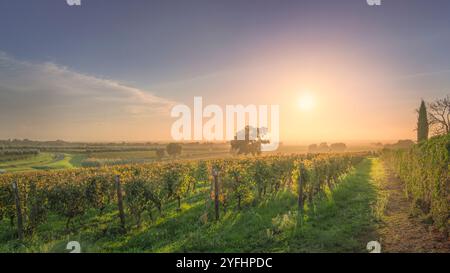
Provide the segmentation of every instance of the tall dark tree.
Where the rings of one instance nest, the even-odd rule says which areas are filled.
[[[418,115],[417,134],[417,141],[420,142],[428,139],[429,130],[429,126],[426,106],[424,101],[422,99],[420,107],[418,111]]]

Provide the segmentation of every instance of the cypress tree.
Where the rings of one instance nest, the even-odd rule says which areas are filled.
[[[428,139],[429,127],[429,125],[427,115],[427,111],[426,106],[424,101],[422,99],[420,107],[418,111],[419,117],[418,115],[417,134],[417,141],[420,142]]]

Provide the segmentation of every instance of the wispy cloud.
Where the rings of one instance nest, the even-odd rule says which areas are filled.
[[[155,95],[151,93],[140,89],[125,85],[113,80],[100,78],[74,71],[66,67],[51,63],[43,63],[37,64],[25,61],[18,60],[10,56],[3,52],[0,52],[0,87],[10,92],[24,94],[46,96],[53,96],[52,100],[58,99],[58,97],[75,100],[79,100],[88,99],[92,101],[102,101],[117,102],[122,109],[128,109],[132,106],[146,107],[149,114],[168,110],[175,102]],[[64,101],[59,101],[59,103],[64,103]],[[6,95],[3,91],[1,94]]]
[[[174,101],[155,95],[147,91],[123,84],[117,81],[84,74],[54,63],[36,63],[19,60],[5,53],[0,51],[0,126],[4,129],[0,137],[4,137],[5,130],[10,130],[11,135],[16,135],[13,131],[29,132],[50,123],[56,126],[69,126],[77,123],[82,128],[92,126],[92,124],[111,123],[121,121],[133,122],[144,119],[159,119],[169,115],[171,107],[176,103]]]
[[[444,69],[446,70],[441,70],[425,72],[412,74],[406,75],[399,77],[402,79],[416,78],[423,77],[435,76],[437,75],[448,74],[450,73],[450,69]]]

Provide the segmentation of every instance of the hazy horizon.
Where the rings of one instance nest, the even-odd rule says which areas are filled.
[[[414,139],[386,139],[384,140],[308,140],[300,142],[293,141],[281,142],[280,145],[291,146],[307,146],[313,144],[327,143],[329,145],[335,143],[343,143],[347,145],[354,146],[363,145],[365,146],[378,143],[387,144],[392,144],[397,142],[401,140],[409,140],[414,141]],[[165,144],[170,143],[176,141],[170,140],[140,140],[130,141],[124,140],[112,141],[104,140],[82,141],[73,140],[57,139],[30,139],[26,138],[22,139],[16,138],[21,141],[26,139],[30,141],[43,142],[52,142],[61,141],[69,143],[101,144],[105,144],[112,143],[119,144],[123,143],[132,144],[139,144],[152,143]],[[203,144],[229,144],[229,141],[193,141],[183,141],[177,143],[188,144],[196,143]],[[0,139],[0,141],[15,140],[12,138],[7,139]]]

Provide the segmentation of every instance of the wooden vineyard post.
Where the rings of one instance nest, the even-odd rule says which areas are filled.
[[[126,231],[125,222],[125,215],[123,205],[123,199],[121,185],[120,178],[118,174],[115,178],[117,193],[118,204],[119,214],[121,225],[122,231],[124,232]]]
[[[303,183],[304,183],[303,179],[304,173],[303,175],[304,169],[304,168],[302,164],[300,164],[299,169],[299,174],[297,179],[298,185],[298,207],[300,211],[302,211],[304,207],[303,192]]]
[[[213,172],[214,184],[214,196],[215,212],[215,216],[217,222],[219,219],[219,200],[218,175],[218,170],[215,168],[213,168]]]
[[[23,222],[21,206],[20,201],[18,186],[16,181],[13,181],[12,185],[15,203],[16,208],[17,218],[18,236],[21,241],[23,238]]]

